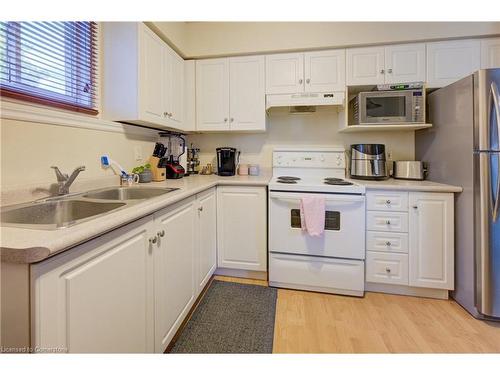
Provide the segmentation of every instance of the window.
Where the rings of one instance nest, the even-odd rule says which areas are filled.
[[[65,109],[92,114],[97,114],[96,104],[97,46],[97,25],[93,22],[0,22],[0,92],[2,96],[43,104]]]

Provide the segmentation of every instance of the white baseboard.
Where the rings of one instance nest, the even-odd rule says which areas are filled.
[[[441,299],[445,300],[449,299],[449,291],[444,289],[437,289],[427,288],[413,287],[402,285],[394,285],[377,283],[373,283],[367,282],[365,285],[365,291],[370,292],[379,292],[383,293],[404,295],[421,297],[430,298]]]
[[[214,274],[216,275],[234,277],[246,278],[262,280],[266,280],[268,279],[267,272],[263,271],[254,271],[244,270],[225,268],[217,268]]]

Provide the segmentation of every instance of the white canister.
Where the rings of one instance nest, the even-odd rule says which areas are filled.
[[[248,167],[248,169],[249,175],[254,176],[258,176],[260,172],[260,169],[258,164],[250,164]]]
[[[238,170],[238,174],[241,175],[248,175],[249,169],[249,168],[248,164],[239,164]]]

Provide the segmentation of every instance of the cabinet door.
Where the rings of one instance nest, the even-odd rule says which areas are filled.
[[[266,203],[266,187],[242,187],[222,186],[217,189],[217,232],[218,254],[218,267],[246,270],[261,271],[266,271],[267,246],[266,241],[267,226]]]
[[[196,61],[196,104],[197,130],[229,130],[229,60],[225,58],[218,59],[200,60]]]
[[[500,38],[493,38],[489,39],[485,39],[481,41],[481,68],[484,69],[496,68],[500,68]]]
[[[417,193],[409,192],[410,205],[409,226],[409,286],[436,288],[453,290],[454,286],[454,205],[453,194],[443,193]]]
[[[144,25],[140,27],[140,55],[141,63],[139,68],[140,72],[139,89],[139,105],[142,116],[145,120],[160,124],[165,123],[164,113],[166,110],[166,105],[164,96],[165,92],[165,82],[163,78],[165,73],[165,64],[169,64],[164,58],[164,45],[157,35],[152,32],[149,28]]]
[[[370,47],[368,48],[359,48],[347,49],[347,85],[383,84],[385,81],[384,47]]]
[[[461,40],[457,41],[453,41],[430,43],[427,44],[427,83],[428,87],[442,87],[454,82],[472,73],[480,68],[480,41],[476,40]]]
[[[320,92],[343,91],[345,90],[345,50],[332,50],[328,51],[310,52],[304,54],[304,64],[305,92]]]
[[[234,131],[242,131],[265,130],[265,68],[265,61],[263,56],[250,56],[248,57],[235,57],[229,59],[230,65],[230,128]]]
[[[33,316],[32,339],[35,346],[46,348],[64,348],[71,353],[142,353],[153,352],[153,306],[152,249],[148,241],[152,232],[152,215],[111,232],[79,246],[69,251],[32,266],[33,302],[32,306]]]
[[[164,78],[168,83],[169,92],[168,97],[168,113],[167,118],[169,125],[175,128],[182,129],[184,116],[184,109],[183,105],[184,99],[184,60],[168,47],[166,47],[168,58],[169,56],[170,66],[169,74]]]
[[[425,57],[425,43],[419,43],[417,44],[410,44],[389,46],[385,47],[385,68],[386,72],[385,77],[385,83],[391,83],[418,82],[422,82],[426,80],[425,69],[426,60]]]
[[[216,205],[216,191],[214,187],[208,191],[198,195],[199,240],[197,260],[197,284],[198,292],[201,292],[216,269],[217,255],[216,222],[217,218]]]
[[[304,55],[301,53],[293,53],[289,54],[284,54],[266,55],[266,94],[278,94],[299,93],[304,91]]]
[[[155,352],[160,353],[164,351],[191,308],[195,298],[194,259],[196,242],[195,200],[193,196],[155,214],[155,222],[158,242],[153,246],[154,260],[155,319]]]

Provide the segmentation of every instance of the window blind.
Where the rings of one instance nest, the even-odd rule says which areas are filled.
[[[92,114],[97,114],[97,24],[93,22],[2,22],[0,24],[0,95],[70,110]]]

